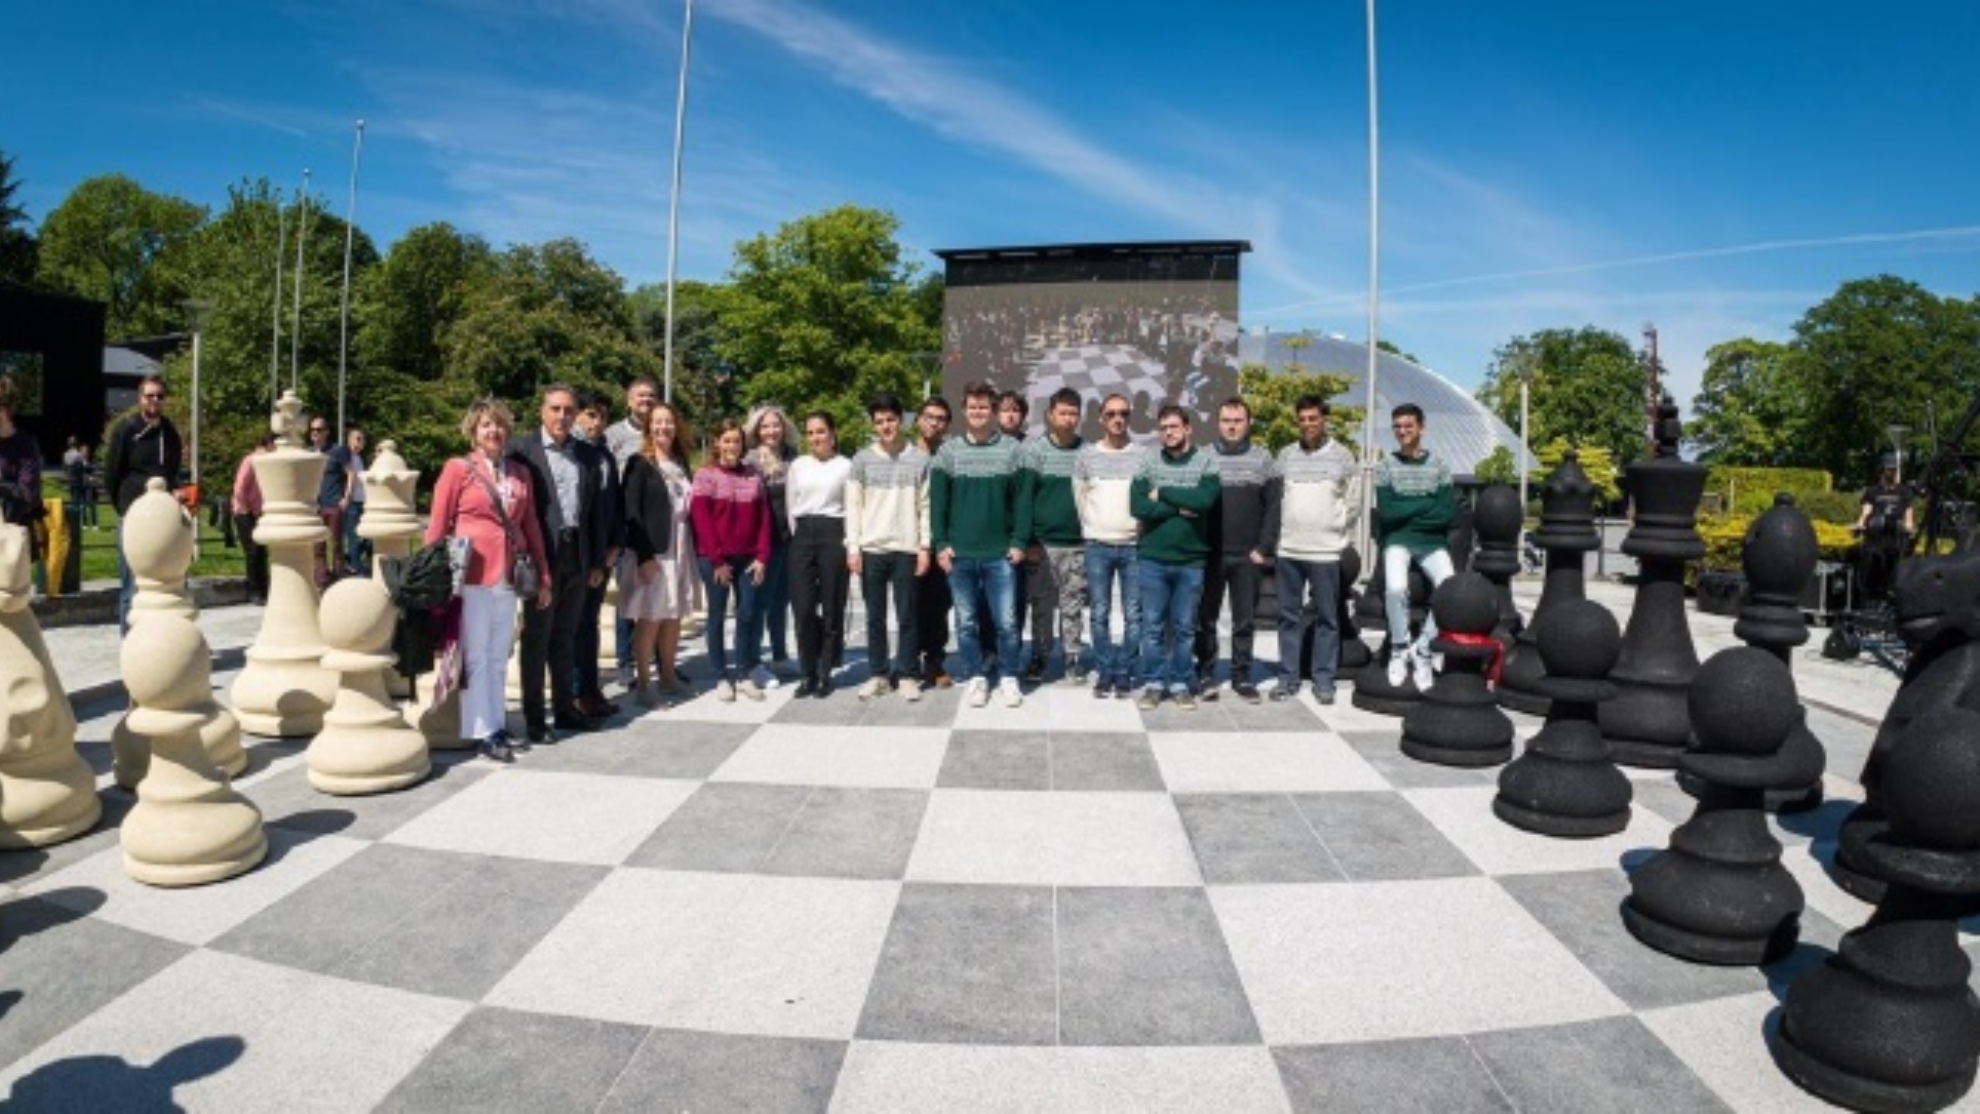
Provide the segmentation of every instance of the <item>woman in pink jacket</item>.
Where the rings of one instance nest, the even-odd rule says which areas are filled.
[[[514,751],[528,746],[507,732],[504,693],[506,665],[513,642],[517,601],[509,579],[513,558],[525,552],[541,574],[534,607],[547,608],[551,599],[550,578],[525,464],[502,456],[513,425],[512,415],[503,403],[485,398],[471,405],[461,425],[471,451],[445,464],[437,484],[425,542],[430,545],[449,537],[468,539],[469,549],[462,590],[461,642],[465,660],[461,705],[462,735],[477,740],[477,751],[494,761],[511,762]]]

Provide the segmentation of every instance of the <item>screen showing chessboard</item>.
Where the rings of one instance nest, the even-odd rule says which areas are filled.
[[[1193,411],[1198,442],[1212,437],[1217,405],[1237,393],[1238,244],[1207,248],[1183,249],[1130,246],[1071,249],[1006,249],[980,254],[947,252],[943,393],[959,408],[964,385],[985,379],[1001,390],[1020,390],[1029,401],[1028,430],[1042,433],[1049,398],[1063,387],[1076,391],[1082,399],[1082,436],[1099,437],[1099,413],[1103,399],[1118,392],[1131,402],[1130,430],[1138,441],[1154,439],[1158,409],[1173,401]]]

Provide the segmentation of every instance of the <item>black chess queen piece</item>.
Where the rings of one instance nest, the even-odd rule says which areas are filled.
[[[1496,592],[1491,582],[1477,572],[1464,572],[1449,578],[1432,593],[1431,607],[1439,629],[1432,648],[1444,655],[1444,670],[1435,685],[1404,716],[1400,746],[1404,754],[1421,761],[1461,768],[1502,764],[1511,758],[1514,730],[1510,719],[1500,710],[1489,683],[1495,680],[1505,649],[1491,634],[1497,615]]]
[[[1597,491],[1579,464],[1577,454],[1569,450],[1542,486],[1542,522],[1532,539],[1546,552],[1543,591],[1530,621],[1518,632],[1504,667],[1497,695],[1501,706],[1534,715],[1548,715],[1548,699],[1538,691],[1538,683],[1545,671],[1536,640],[1541,619],[1552,609],[1571,601],[1585,599],[1585,555],[1601,543],[1594,524]]]
[[[1878,901],[1883,886],[1866,867],[1865,844],[1883,829],[1882,768],[1912,721],[1932,708],[1950,705],[1980,711],[1980,550],[1970,548],[1955,553],[1911,559],[1900,566],[1894,597],[1899,633],[1911,650],[1904,678],[1883,720],[1859,778],[1866,798],[1843,822],[1831,875],[1841,888],[1866,901]],[[1980,738],[1970,744],[1980,751]]]
[[[1491,484],[1482,489],[1476,498],[1473,519],[1479,549],[1472,561],[1472,569],[1484,575],[1492,585],[1497,601],[1498,614],[1492,632],[1509,654],[1524,623],[1512,596],[1510,581],[1520,568],[1518,545],[1524,514],[1516,489],[1504,484]]]
[[[1546,724],[1519,756],[1501,771],[1493,811],[1504,822],[1526,830],[1560,837],[1593,837],[1613,834],[1628,826],[1633,789],[1629,781],[1613,763],[1597,722],[1597,708],[1614,695],[1614,687],[1604,679],[1618,658],[1621,638],[1616,621],[1604,607],[1584,599],[1563,600],[1539,615],[1531,628],[1544,671],[1534,690],[1550,704]]]
[[[1814,528],[1787,493],[1776,494],[1774,506],[1752,523],[1743,541],[1742,564],[1748,588],[1748,600],[1741,609],[1733,632],[1749,645],[1769,652],[1792,670],[1791,648],[1807,643],[1810,631],[1801,609],[1801,594],[1813,576],[1819,553]],[[1791,763],[1791,784],[1764,792],[1767,811],[1804,811],[1818,806],[1823,798],[1822,779],[1826,769],[1826,751],[1808,727],[1805,707],[1798,706],[1797,719],[1782,748],[1782,756]]]
[[[1796,778],[1795,757],[1784,752],[1784,745],[1803,715],[1788,668],[1766,650],[1744,647],[1722,651],[1704,664],[1689,689],[1687,702],[1697,742],[1680,760],[1697,789],[1698,803],[1692,817],[1672,833],[1669,847],[1642,864],[1631,876],[1631,894],[1622,904],[1623,923],[1634,936],[1652,948],[1695,963],[1754,966],[1775,961],[1794,949],[1805,900],[1801,888],[1781,862],[1782,847],[1768,830],[1763,794]]]
[[[1619,658],[1609,678],[1617,688],[1616,697],[1601,708],[1601,729],[1618,763],[1645,768],[1673,769],[1690,742],[1690,723],[1685,694],[1700,664],[1687,620],[1684,581],[1686,564],[1704,555],[1704,544],[1695,528],[1697,509],[1706,480],[1705,467],[1679,459],[1680,426],[1675,405],[1667,402],[1660,408],[1654,457],[1628,465],[1624,480],[1635,506],[1635,519],[1621,549],[1639,561],[1638,583]]]
[[[1867,923],[1843,936],[1837,953],[1799,977],[1787,990],[1772,1050],[1781,1069],[1799,1086],[1829,1101],[1861,1110],[1905,1112],[1938,1110],[1959,1100],[1972,1086],[1980,1053],[1980,1002],[1969,985],[1971,963],[1958,942],[1957,921],[1974,910],[1980,882],[1980,714],[1959,706],[1940,706],[1913,719],[1880,762],[1886,826],[1862,845],[1862,870],[1883,883],[1883,895]]]

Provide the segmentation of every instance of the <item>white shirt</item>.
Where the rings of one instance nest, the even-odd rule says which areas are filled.
[[[793,530],[798,519],[809,516],[844,518],[845,513],[845,491],[852,467],[851,459],[840,454],[822,461],[809,453],[795,459],[789,466],[786,488],[787,513]]]

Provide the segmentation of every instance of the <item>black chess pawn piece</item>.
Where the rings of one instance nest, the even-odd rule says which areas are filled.
[[[1777,494],[1774,506],[1752,523],[1743,542],[1742,563],[1749,594],[1734,628],[1735,634],[1749,645],[1770,652],[1791,669],[1790,649],[1808,642],[1809,630],[1801,609],[1801,596],[1814,573],[1819,551],[1814,528],[1788,493]],[[1792,784],[1764,792],[1768,811],[1803,811],[1818,806],[1823,798],[1822,779],[1826,769],[1826,751],[1807,726],[1805,707],[1798,707],[1797,720],[1781,749],[1784,758],[1792,762]]]
[[[1884,883],[1884,893],[1868,923],[1844,935],[1837,953],[1793,982],[1787,990],[1772,1050],[1783,1071],[1798,1085],[1831,1102],[1871,1111],[1932,1111],[1953,1104],[1971,1089],[1980,1055],[1980,1002],[1969,985],[1971,963],[1958,943],[1957,922],[1980,894],[1980,755],[1973,746],[1980,733],[1980,713],[1947,705],[1913,719],[1882,763],[1886,828],[1863,846],[1863,869]]]
[[[1789,669],[1766,650],[1742,647],[1722,651],[1703,665],[1689,689],[1687,701],[1697,744],[1681,758],[1681,769],[1693,777],[1699,800],[1692,817],[1672,833],[1669,848],[1644,863],[1631,875],[1631,894],[1622,904],[1623,923],[1638,940],[1662,952],[1697,963],[1755,966],[1781,958],[1795,946],[1805,896],[1781,861],[1782,847],[1769,831],[1763,807],[1765,789],[1779,787],[1796,775],[1795,759],[1782,748],[1802,714]]]
[[[1570,601],[1585,599],[1585,555],[1601,543],[1594,525],[1597,491],[1578,462],[1578,455],[1570,450],[1542,485],[1542,523],[1532,538],[1546,552],[1543,590],[1530,622],[1519,631],[1506,662],[1497,695],[1501,706],[1534,715],[1548,714],[1548,699],[1537,690],[1545,670],[1536,642],[1536,630],[1549,611]]]
[[[1546,724],[1516,760],[1502,770],[1493,809],[1498,818],[1516,827],[1552,836],[1591,837],[1613,834],[1628,826],[1633,789],[1626,777],[1613,764],[1597,723],[1597,707],[1614,695],[1614,687],[1604,679],[1618,658],[1621,637],[1616,621],[1605,608],[1583,598],[1559,602],[1538,616],[1532,627],[1544,671],[1534,690],[1550,704]]]
[[[1431,606],[1439,630],[1432,647],[1444,655],[1444,668],[1435,685],[1404,716],[1400,746],[1403,753],[1420,761],[1459,767],[1476,767],[1504,763],[1511,757],[1514,731],[1511,721],[1499,707],[1487,680],[1502,660],[1504,648],[1490,633],[1497,616],[1496,592],[1491,582],[1477,572],[1464,572],[1449,578],[1433,592]]]
[[[1519,571],[1518,541],[1524,519],[1516,489],[1504,484],[1491,484],[1478,493],[1473,514],[1478,550],[1472,561],[1472,569],[1484,575],[1492,585],[1497,602],[1498,613],[1492,632],[1509,654],[1524,623],[1511,594],[1510,581]]]
[[[1617,696],[1600,710],[1600,724],[1617,762],[1626,765],[1662,769],[1675,767],[1690,742],[1690,723],[1685,694],[1699,665],[1687,618],[1684,582],[1685,564],[1703,555],[1705,545],[1695,529],[1697,507],[1706,481],[1706,468],[1678,458],[1681,430],[1674,403],[1660,406],[1655,456],[1629,465],[1624,479],[1635,505],[1635,519],[1621,549],[1638,560],[1639,578],[1621,654],[1610,679],[1617,687]]]
[[[1898,629],[1910,652],[1903,683],[1890,704],[1859,778],[1866,799],[1843,822],[1831,875],[1840,887],[1866,901],[1878,901],[1883,885],[1867,867],[1865,845],[1883,829],[1882,768],[1912,721],[1933,708],[1950,705],[1980,711],[1980,550],[1968,549],[1951,554],[1910,559],[1900,565],[1894,592]]]

